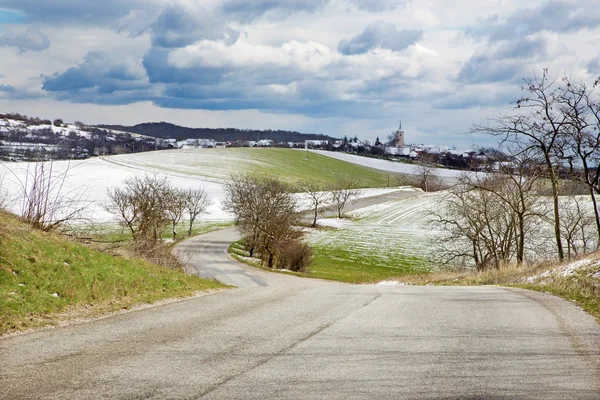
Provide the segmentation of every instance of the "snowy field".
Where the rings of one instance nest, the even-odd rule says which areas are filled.
[[[94,222],[107,222],[112,220],[112,215],[103,208],[107,201],[107,189],[122,185],[125,180],[132,177],[147,175],[148,171],[115,164],[100,158],[93,158],[81,161],[54,161],[53,168],[55,175],[61,174],[68,170],[64,184],[61,192],[63,196],[80,198],[79,205],[86,206],[84,219]],[[230,215],[222,210],[220,202],[223,196],[223,185],[219,183],[206,181],[193,176],[173,175],[167,175],[163,173],[157,176],[167,176],[169,182],[174,186],[182,189],[203,187],[214,202],[203,219],[218,221],[231,219]],[[4,173],[4,184],[9,194],[9,208],[12,212],[19,213],[21,209],[23,190],[23,185],[29,172],[30,174],[34,163],[0,163],[0,175]]]
[[[363,166],[389,172],[409,174],[416,174],[418,173],[415,165],[404,163],[366,157],[338,152],[334,152],[319,150],[310,150],[311,152],[344,161]],[[442,178],[457,179],[464,171],[451,170],[439,168],[434,171],[436,171],[436,175]]]
[[[122,185],[126,179],[136,176],[143,176],[149,174],[155,174],[160,177],[165,176],[172,185],[182,189],[202,187],[206,190],[213,203],[206,214],[201,217],[203,221],[212,221],[216,222],[232,220],[233,216],[222,209],[222,202],[224,194],[223,181],[180,172],[171,172],[141,165],[119,163],[120,158],[116,156],[111,157],[95,158],[79,161],[54,161],[53,166],[54,175],[57,176],[68,171],[61,194],[70,198],[80,198],[78,207],[85,206],[84,219],[88,221],[97,223],[110,222],[114,217],[103,208],[108,199],[106,190]],[[0,163],[0,176],[4,176],[2,185],[8,192],[10,212],[20,213],[22,205],[23,191],[23,186],[28,175],[32,173],[33,163],[7,163]],[[383,189],[363,189],[360,197],[369,197],[391,192],[399,188],[387,188]],[[165,160],[165,165],[170,165],[179,171],[186,167],[186,163],[176,164],[180,159],[176,158]],[[301,209],[309,209],[310,205],[305,195],[297,194],[298,199]],[[232,159],[228,164],[234,163]],[[180,154],[173,151],[174,155]]]
[[[434,209],[440,211],[448,192],[425,193],[410,198],[386,202],[357,210],[349,214],[353,219],[324,218],[317,221],[320,226],[334,228],[329,230],[311,230],[307,238],[308,242],[316,247],[339,253],[340,257],[351,262],[362,262],[369,265],[393,267],[397,263],[403,269],[407,264],[417,268],[426,267],[439,267],[433,263],[440,250],[438,243],[443,234],[433,225],[429,224],[428,210]],[[551,259],[556,257],[556,248],[552,220],[552,199],[548,197],[541,197],[536,208],[537,212],[548,216],[543,220],[538,218],[528,231],[525,253],[526,261],[530,263],[543,259]],[[567,235],[567,227],[574,221],[582,221],[574,213],[576,199],[585,213],[588,224],[585,229],[587,240],[584,245],[581,234],[581,228],[574,228],[570,225],[574,235],[574,244],[579,250],[592,251],[596,248],[595,229],[592,204],[588,196],[560,197],[563,235]],[[568,241],[563,238],[563,248],[568,252]],[[572,256],[578,255],[573,251]]]
[[[157,152],[148,152],[132,154],[126,154],[108,157],[107,160],[115,164],[144,170],[149,172],[168,173],[172,175],[195,176],[210,180],[221,180],[238,171],[251,169],[253,165],[260,165],[260,161],[231,152],[225,151],[211,151],[211,149],[180,149],[178,150],[168,150]]]
[[[309,243],[318,247],[333,249],[338,249],[341,254],[350,261],[358,261],[368,259],[368,264],[393,267],[396,263],[401,268],[406,268],[408,263],[411,268],[416,269],[428,267],[427,255],[432,251],[431,244],[437,233],[427,226],[427,210],[439,203],[444,193],[424,193],[415,197],[387,202],[364,208],[355,211],[349,214],[354,219],[318,219],[318,225],[336,228],[335,230],[312,230],[307,239]]]

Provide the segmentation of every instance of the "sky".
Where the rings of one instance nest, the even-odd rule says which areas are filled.
[[[310,133],[323,133],[336,137],[353,136],[372,141],[396,130],[401,119],[407,142],[466,147],[494,145],[496,139],[468,133],[471,127],[510,109],[510,102],[520,95],[523,80],[548,68],[551,75],[591,82],[600,75],[600,8],[595,0],[513,1],[509,0],[315,0],[0,0],[0,112],[16,112],[30,116],[98,124],[132,124],[162,120],[189,127],[223,127],[293,130]]]

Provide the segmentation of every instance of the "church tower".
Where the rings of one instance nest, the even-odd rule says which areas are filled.
[[[399,128],[395,133],[395,147],[405,147],[405,141],[404,132],[402,129],[402,124],[400,120],[400,122]]]

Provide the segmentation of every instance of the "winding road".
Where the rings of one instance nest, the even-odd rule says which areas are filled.
[[[496,287],[431,287],[351,285],[270,273],[239,264],[224,253],[228,244],[238,236],[234,229],[226,229],[183,241],[175,250],[193,272],[239,286],[235,289],[85,323],[0,340],[0,399],[354,399],[377,398],[404,399],[600,399],[600,328],[594,319],[572,304],[546,294]]]

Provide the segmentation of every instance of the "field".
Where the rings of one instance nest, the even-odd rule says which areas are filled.
[[[404,275],[425,272],[431,269],[430,257],[432,250],[432,242],[436,234],[426,226],[427,209],[436,204],[442,194],[422,194],[411,198],[388,202],[358,210],[350,214],[354,220],[324,219],[319,220],[319,225],[331,227],[311,231],[306,240],[313,246],[315,258],[311,268],[311,275],[315,277],[338,280],[355,283],[374,282]]]
[[[339,175],[350,175],[358,179],[362,187],[387,187],[388,177],[387,173],[311,153],[307,162],[305,152],[286,149],[259,149],[237,148],[235,149],[196,149],[150,152],[90,159],[82,161],[57,161],[53,163],[53,176],[58,179],[65,173],[67,178],[61,184],[61,198],[77,198],[77,206],[85,208],[84,221],[92,223],[105,223],[113,218],[103,207],[107,200],[107,189],[119,186],[128,178],[150,174],[168,177],[169,183],[181,189],[203,187],[214,202],[202,219],[211,222],[231,220],[233,216],[222,210],[221,202],[224,194],[223,183],[232,172],[247,172],[278,177],[289,182],[294,182],[304,179],[317,179],[326,184],[333,184]],[[9,195],[8,210],[19,214],[22,206],[23,190],[27,177],[31,178],[33,163],[7,163],[0,163],[0,190],[7,190]]]
[[[313,150],[312,152],[316,154],[322,155],[339,160],[348,162],[370,168],[374,168],[383,171],[400,174],[407,174],[418,175],[417,165],[402,161],[393,161],[381,159],[366,157],[339,152],[332,152],[320,150]],[[442,168],[437,168],[435,171],[435,176],[449,180],[457,179],[464,171],[446,169]]]
[[[288,182],[292,183],[305,179],[314,179],[326,184],[334,184],[339,175],[349,175],[360,181],[362,187],[383,187],[388,185],[388,173],[382,171],[310,152],[307,159],[306,152],[297,150],[273,148],[218,148],[216,149],[188,149],[141,153],[130,155],[122,155],[111,157],[110,161],[133,167],[145,169],[152,171],[160,171],[212,179],[224,180],[233,173],[245,172],[267,176],[275,176]]]

